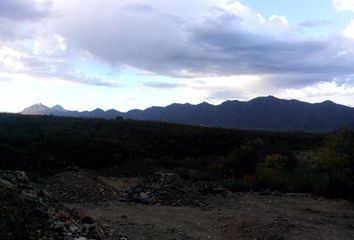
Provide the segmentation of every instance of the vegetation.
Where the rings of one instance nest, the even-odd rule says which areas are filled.
[[[118,119],[111,120],[70,118],[47,116],[25,116],[10,114],[0,114],[0,169],[17,169],[44,174],[48,174],[70,168],[82,168],[103,171],[107,174],[132,175],[142,175],[161,170],[177,172],[185,178],[196,179],[214,180],[222,182],[231,189],[236,191],[251,190],[258,191],[266,189],[293,192],[307,192],[327,196],[353,198],[354,182],[354,133],[349,130],[342,130],[329,135],[295,132],[291,133],[237,130],[138,121]],[[304,152],[311,152],[313,156],[308,159],[303,159],[297,155]]]

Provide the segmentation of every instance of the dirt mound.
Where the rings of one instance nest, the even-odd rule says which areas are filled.
[[[288,234],[290,227],[290,226],[287,220],[288,219],[279,219],[279,218],[273,220],[269,222],[260,222],[258,221],[242,222],[237,230],[239,235],[241,235],[240,238],[247,240],[255,240],[253,239],[262,240],[284,240],[289,238],[285,236],[287,232]]]
[[[107,184],[102,181],[97,177],[85,172],[66,172],[53,176],[48,182],[46,188],[55,198],[62,202],[67,203],[77,203],[99,201],[118,200],[118,194],[116,190]]]
[[[28,178],[24,172],[2,171],[0,169],[0,239],[8,240],[25,239],[50,239],[77,240],[94,239],[99,240],[108,239],[103,228],[92,219],[79,210],[71,210],[66,208],[58,203],[45,191],[40,189],[36,186],[29,182]]]
[[[195,183],[184,180],[174,173],[158,173],[146,179],[135,187],[128,190],[121,195],[121,201],[127,201],[151,204],[181,206],[203,207],[207,205],[206,199],[208,194],[225,194],[226,190],[218,184],[210,182],[197,182]]]

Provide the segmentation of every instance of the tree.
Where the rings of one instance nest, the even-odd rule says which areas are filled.
[[[328,190],[330,195],[335,196],[346,196],[353,197],[354,185],[354,131],[347,129],[343,129],[328,136],[323,145],[319,150],[317,155],[318,161],[319,170],[326,174],[330,180],[330,185]]]

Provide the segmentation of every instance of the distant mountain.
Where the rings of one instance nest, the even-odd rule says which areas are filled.
[[[54,109],[53,110],[50,108],[40,103],[39,103],[26,108],[24,110],[20,112],[21,114],[30,115],[50,115]],[[53,108],[56,107],[55,105]]]
[[[121,117],[125,114],[124,113],[117,111],[112,109],[112,110],[105,111],[101,109],[98,108],[92,111],[82,111],[84,112],[66,110],[62,106],[58,105],[56,105],[51,108],[39,103],[26,108],[22,111],[21,110],[20,114],[29,115],[50,115],[57,116],[78,117],[83,117],[90,118],[88,117],[97,118],[113,119],[117,117]]]
[[[218,127],[263,130],[288,131],[326,132],[345,127],[350,127],[354,125],[354,108],[341,105],[328,101],[314,104],[303,102],[296,100],[285,100],[276,98],[272,96],[256,98],[248,102],[238,101],[226,101],[219,105],[214,105],[204,102],[198,105],[186,104],[174,104],[164,107],[152,107],[145,110],[132,110],[124,113],[114,110],[105,111],[98,109],[91,112],[79,112],[66,110],[57,106],[49,108],[41,104],[37,104],[23,110],[22,114],[54,115],[63,116],[88,117],[95,117],[111,119],[118,117],[123,117],[128,119],[143,120],[147,120],[194,125],[214,126]]]

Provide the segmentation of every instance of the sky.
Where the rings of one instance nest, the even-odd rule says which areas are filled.
[[[59,104],[70,110],[116,109],[122,111],[138,108],[143,109],[152,106],[164,106],[174,103],[200,103],[205,101],[215,105],[227,100],[249,100],[256,97],[272,95],[280,98],[316,102],[328,100],[354,107],[354,0],[243,0],[237,1],[221,0],[27,0],[0,0],[0,112],[17,112],[35,103],[42,103],[49,106]]]

